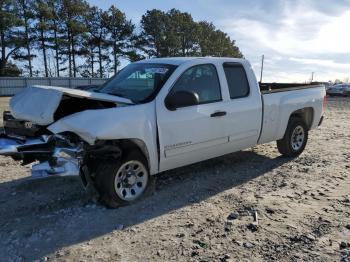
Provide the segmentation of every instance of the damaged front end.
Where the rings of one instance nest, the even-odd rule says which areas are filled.
[[[39,178],[57,176],[76,176],[80,175],[85,186],[89,179],[87,164],[93,162],[96,158],[120,155],[119,149],[113,146],[99,143],[96,139],[89,139],[88,133],[97,125],[96,121],[79,121],[79,125],[83,126],[87,124],[88,126],[81,134],[72,129],[68,129],[56,132],[50,128],[56,124],[77,115],[85,113],[92,116],[97,111],[106,110],[133,104],[129,99],[107,94],[56,87],[34,86],[25,88],[23,91],[15,95],[10,101],[10,111],[5,111],[3,115],[3,125],[4,133],[0,135],[0,155],[9,156],[16,160],[21,161],[23,165],[32,164],[32,178]]]
[[[4,135],[3,133],[0,138],[0,155],[10,156],[16,160],[22,160],[22,164],[24,165],[36,162],[32,167],[32,178],[41,178],[55,176],[78,176],[80,173],[80,168],[84,155],[83,142],[73,144],[65,138],[59,135],[45,135],[35,138],[27,138]]]

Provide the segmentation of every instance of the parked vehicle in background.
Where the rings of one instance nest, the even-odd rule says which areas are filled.
[[[350,84],[337,84],[339,85],[335,85],[326,90],[327,95],[332,96],[350,96]]]
[[[249,62],[243,59],[225,58],[187,58],[168,58],[144,60],[129,65],[95,91],[39,86],[29,88],[12,98],[10,105],[11,112],[5,112],[4,124],[5,132],[0,140],[0,154],[10,156],[27,164],[38,161],[32,168],[32,176],[37,177],[80,175],[84,185],[96,188],[103,203],[110,207],[114,207],[132,202],[141,197],[149,188],[154,175],[158,173],[237,151],[260,144],[276,141],[279,152],[284,156],[293,157],[302,153],[308,140],[308,132],[321,124],[323,117],[326,93],[324,85],[282,84],[277,83],[259,84]]]
[[[317,85],[324,85],[326,90],[327,90],[332,86],[330,82],[313,82],[310,84]]]
[[[350,84],[344,84],[343,91],[343,96],[347,96],[350,97]]]

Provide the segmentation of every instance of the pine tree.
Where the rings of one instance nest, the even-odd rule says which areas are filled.
[[[167,37],[167,42],[172,43],[172,48],[171,55],[176,56],[188,56],[195,55],[198,50],[197,41],[198,43],[197,24],[193,20],[192,16],[188,13],[183,13],[176,9],[171,9],[167,14],[170,22],[167,35],[171,35]]]
[[[88,57],[88,61],[90,62],[91,66],[91,75],[94,75],[94,70],[95,56],[98,63],[98,74],[101,79],[104,75],[105,71],[107,71],[107,66],[103,66],[104,62],[109,62],[109,57],[107,39],[108,31],[105,24],[103,17],[107,15],[106,13],[96,7],[91,7],[86,17],[86,22],[88,30],[88,35],[86,41],[88,48],[86,48],[85,53]]]
[[[66,70],[66,68],[61,68],[60,65],[63,64],[62,59],[63,50],[62,46],[64,42],[61,37],[62,33],[62,18],[61,20],[60,15],[62,8],[62,1],[60,0],[48,0],[48,5],[52,16],[51,17],[48,22],[49,24],[49,28],[48,47],[52,49],[54,51],[55,65],[56,76],[58,77],[60,76],[60,72]]]
[[[2,0],[0,3],[0,46],[1,50],[0,63],[0,76],[6,76],[8,73],[8,69],[13,67],[9,65],[9,59],[14,56],[14,54],[23,46],[23,42],[17,28],[21,25],[21,21],[16,14],[16,11],[12,0]]]
[[[49,77],[49,70],[48,65],[47,50],[48,46],[47,43],[49,36],[49,32],[50,26],[49,21],[53,19],[52,8],[51,10],[50,5],[48,1],[44,0],[37,0],[35,5],[36,11],[35,15],[37,20],[37,23],[35,27],[37,31],[37,49],[42,51],[43,59],[44,63],[45,77]]]
[[[140,49],[150,57],[162,57],[167,56],[167,47],[166,41],[167,25],[169,24],[168,20],[168,16],[163,11],[154,9],[148,11],[142,16],[141,23],[140,45]]]
[[[235,57],[239,58],[244,57],[239,49],[235,44],[235,41],[230,39],[228,35],[220,30],[217,30],[213,24],[206,21],[203,21],[198,24],[199,27],[198,30],[199,37],[198,35],[198,42],[200,49],[200,55],[202,56]]]
[[[32,59],[37,56],[32,53],[32,48],[35,40],[35,36],[34,32],[33,23],[35,16],[34,11],[34,1],[30,0],[17,0],[15,3],[17,11],[18,17],[20,18],[23,29],[21,33],[23,42],[20,45],[26,50],[22,53],[20,48],[15,52],[14,57],[15,60],[28,61],[28,66],[27,66],[29,73],[30,78],[33,76],[33,72]]]
[[[108,29],[109,37],[107,41],[112,50],[113,64],[113,68],[115,73],[117,73],[117,68],[119,64],[119,56],[125,56],[130,59],[134,59],[137,55],[133,44],[134,34],[133,34],[135,27],[133,23],[129,20],[127,20],[125,14],[118,9],[112,5],[107,12],[104,12],[102,17],[104,26]]]
[[[78,67],[76,61],[77,57],[84,52],[82,45],[84,39],[84,35],[87,31],[87,29],[84,18],[87,14],[89,7],[86,1],[80,0],[63,0],[62,10],[60,14],[62,18],[63,22],[63,32],[65,32],[64,40],[63,44],[67,47],[65,53],[68,57],[69,65],[69,76],[77,77]]]

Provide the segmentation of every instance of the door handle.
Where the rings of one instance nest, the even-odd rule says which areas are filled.
[[[224,111],[218,111],[216,112],[211,114],[210,117],[221,117],[226,115],[227,113]]]

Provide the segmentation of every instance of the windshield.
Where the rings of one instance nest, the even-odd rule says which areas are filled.
[[[118,96],[129,99],[135,103],[146,102],[152,100],[176,68],[175,65],[162,64],[142,63],[135,63],[127,66],[116,75],[98,89],[97,92],[109,94]]]

